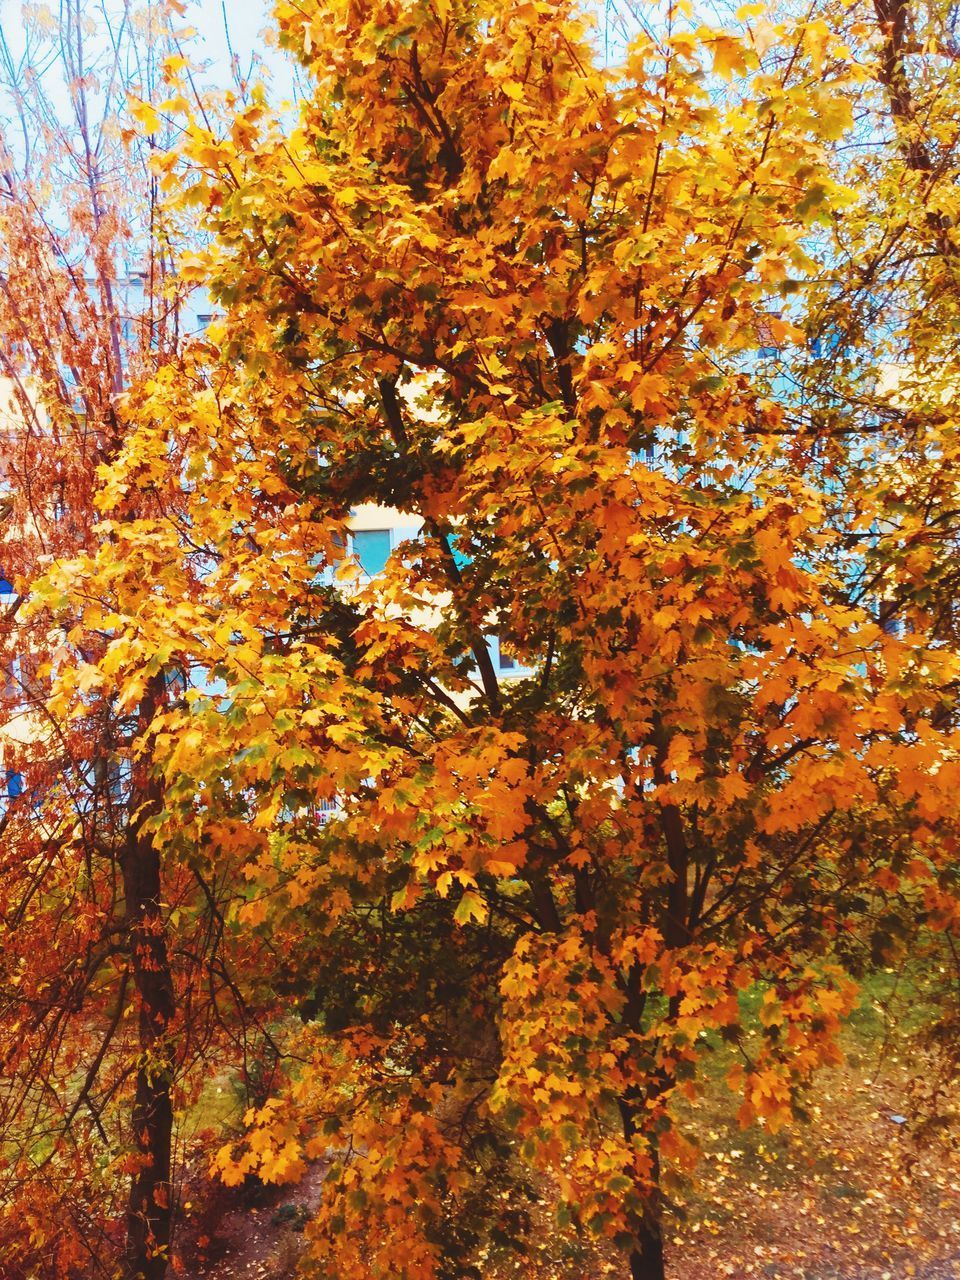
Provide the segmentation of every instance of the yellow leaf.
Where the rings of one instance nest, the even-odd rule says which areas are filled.
[[[261,898],[257,898],[245,904],[239,909],[238,916],[241,922],[251,927],[255,927],[264,921],[267,913],[267,907],[265,901]]]
[[[839,140],[853,125],[853,116],[851,102],[842,96],[832,96],[821,102],[817,112],[819,123],[819,131],[822,137],[828,140]]]
[[[739,42],[727,35],[721,34],[714,38],[713,45],[713,70],[727,81],[732,80],[735,75],[745,72],[744,52]]]
[[[142,101],[132,101],[130,107],[130,112],[143,127],[147,134],[152,134],[157,132],[162,128],[163,122],[156,110],[150,103]]]
[[[103,676],[97,667],[87,663],[80,664],[77,685],[82,694],[89,693],[101,687],[104,682]]]
[[[188,60],[180,54],[171,54],[164,58],[162,65],[165,76],[174,77],[181,71],[190,66]]]
[[[515,864],[507,861],[491,860],[485,864],[484,870],[491,875],[504,878],[510,878],[516,875],[517,868]]]
[[[485,903],[478,893],[468,889],[463,895],[454,914],[454,919],[456,923],[463,925],[473,920],[482,923],[487,919],[488,911]]]
[[[509,148],[504,147],[496,155],[488,168],[487,175],[488,180],[492,181],[504,176],[511,181],[516,180],[520,173],[519,159],[516,153]]]

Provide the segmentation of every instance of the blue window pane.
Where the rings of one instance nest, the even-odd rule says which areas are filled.
[[[14,594],[14,588],[10,581],[4,576],[0,575],[0,595],[5,595]]]
[[[23,775],[16,771],[7,769],[5,772],[6,788],[6,792],[9,799],[14,799],[20,796],[23,791]]]
[[[812,354],[816,358],[824,357],[837,351],[841,344],[842,333],[835,329],[814,337],[810,344]]]
[[[510,648],[508,643],[496,637],[489,637],[487,641],[487,648],[495,667],[503,674],[522,674],[525,669],[522,662]]]
[[[461,570],[472,563],[473,558],[461,545],[461,535],[453,535],[448,539],[456,567]]]
[[[385,566],[391,550],[390,530],[365,530],[352,533],[354,553],[364,571],[371,576],[381,572]]]

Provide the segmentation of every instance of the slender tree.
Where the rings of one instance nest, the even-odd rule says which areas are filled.
[[[182,695],[187,676],[173,653],[157,658],[134,694],[118,702],[88,664],[106,660],[122,632],[118,618],[89,627],[69,605],[54,618],[30,592],[37,574],[98,545],[97,471],[119,456],[126,428],[117,410],[129,386],[161,362],[174,362],[188,334],[188,287],[174,275],[169,223],[162,219],[149,155],[162,136],[135,138],[125,117],[127,94],[156,101],[162,59],[178,55],[169,13],[162,7],[102,9],[68,0],[55,23],[41,11],[25,14],[22,29],[0,28],[4,123],[0,152],[0,361],[3,393],[3,665],[2,745],[6,782],[0,879],[0,1019],[3,1065],[0,1099],[0,1252],[4,1274],[114,1275],[122,1254],[124,1276],[156,1280],[166,1273],[174,1209],[174,1109],[217,1060],[217,1043],[246,1042],[245,1009],[227,1011],[238,994],[224,960],[221,886],[166,855],[153,837],[164,804],[162,781],[133,746],[137,729]],[[59,695],[51,698],[51,677],[61,672]]]

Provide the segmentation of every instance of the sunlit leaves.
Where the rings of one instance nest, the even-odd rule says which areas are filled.
[[[85,624],[116,618],[108,648],[60,678],[65,703],[110,692],[132,709],[143,673],[174,660],[204,681],[136,731],[158,760],[167,790],[157,840],[192,842],[224,883],[242,882],[225,920],[282,950],[306,1026],[287,1034],[291,1064],[277,1094],[215,1163],[227,1181],[295,1179],[328,1138],[338,1157],[310,1232],[316,1262],[345,1276],[435,1277],[521,1243],[522,1230],[495,1207],[519,1185],[561,1205],[558,1227],[626,1245],[657,1229],[657,1180],[686,1173],[695,1155],[679,1101],[696,1101],[709,1056],[737,1045],[741,1120],[775,1131],[793,1120],[798,1090],[836,1056],[836,1034],[855,997],[842,969],[867,963],[854,918],[884,953],[916,922],[952,928],[957,915],[936,834],[957,824],[957,739],[946,708],[959,673],[939,594],[924,595],[938,515],[954,492],[938,461],[954,457],[952,426],[927,411],[926,457],[862,363],[822,352],[863,299],[863,261],[843,256],[864,225],[863,199],[833,147],[853,126],[862,74],[827,22],[776,23],[748,5],[745,30],[682,29],[637,38],[616,71],[598,66],[582,17],[565,2],[430,5],[280,5],[281,41],[301,58],[312,88],[292,126],[258,105],[221,131],[194,118],[162,168],[211,237],[183,271],[207,282],[227,314],[205,344],[139,386],[125,404],[126,446],[103,480],[104,549],[80,574]],[[412,531],[369,576],[348,551],[351,512],[372,507]],[[49,599],[70,598],[72,567],[50,571]],[[155,494],[152,518],[131,518],[134,493]],[[905,551],[884,551],[890,521],[902,521]],[[914,474],[924,477],[925,503],[906,500]],[[884,601],[895,601],[903,627],[886,626]]]

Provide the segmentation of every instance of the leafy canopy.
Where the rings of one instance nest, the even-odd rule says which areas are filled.
[[[50,597],[82,580],[88,626],[109,616],[117,629],[97,676],[130,702],[157,663],[180,662],[213,678],[141,728],[166,782],[155,838],[169,854],[242,870],[246,887],[233,922],[272,939],[278,989],[297,1002],[305,1023],[288,1034],[289,1083],[215,1159],[224,1179],[296,1180],[311,1157],[336,1153],[311,1236],[314,1259],[347,1277],[487,1275],[501,1251],[526,1247],[529,1198],[557,1198],[559,1238],[610,1238],[629,1252],[634,1276],[662,1275],[660,1200],[694,1156],[674,1103],[697,1092],[719,1037],[740,1046],[743,1064],[729,1074],[744,1123],[786,1124],[813,1069],[838,1057],[834,1035],[855,997],[850,973],[893,952],[915,926],[956,927],[955,834],[960,773],[952,700],[959,670],[938,598],[920,590],[923,556],[890,554],[906,476],[894,484],[891,458],[955,456],[953,418],[885,391],[854,327],[876,216],[835,147],[862,106],[882,118],[883,95],[823,19],[777,22],[751,5],[743,32],[673,25],[635,39],[618,68],[599,66],[586,17],[565,0],[334,2],[277,6],[280,34],[312,85],[291,126],[257,94],[232,104],[228,129],[188,114],[181,148],[161,161],[164,183],[212,235],[184,271],[209,285],[225,313],[193,353],[142,382],[125,404],[132,433],[121,461],[103,474],[104,549],[49,580]],[[350,511],[367,502],[416,516],[421,529],[367,582],[344,550]],[[910,546],[928,548],[949,482],[941,473],[936,500],[912,509]],[[492,637],[517,657],[521,676],[508,680],[493,659]],[[908,312],[891,305],[886,322],[912,352]],[[885,152],[889,226],[901,152]],[[184,71],[174,66],[169,112],[184,107]],[[759,1031],[747,1016],[746,991],[759,998]]]

